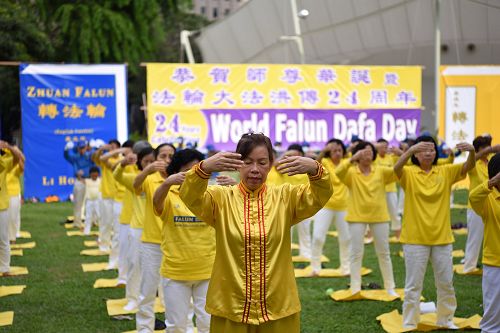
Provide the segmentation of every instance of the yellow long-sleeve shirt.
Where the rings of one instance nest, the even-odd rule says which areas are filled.
[[[120,163],[114,170],[113,175],[116,181],[121,184],[126,188],[127,192],[132,194],[132,202],[131,206],[132,214],[130,220],[130,227],[137,229],[142,229],[144,224],[145,208],[145,193],[136,194],[134,189],[133,184],[135,178],[139,172],[138,168],[134,165],[133,167],[129,168],[123,168]]]
[[[332,194],[331,184],[328,173],[323,167],[319,167],[317,175],[310,177],[309,184],[297,185],[284,184],[280,186],[268,186],[264,184],[255,191],[248,190],[243,183],[233,186],[207,186],[210,175],[204,172],[198,164],[189,171],[181,188],[180,196],[188,208],[206,223],[214,227],[216,232],[216,255],[207,296],[206,308],[208,313],[235,321],[255,325],[288,316],[300,311],[300,307],[290,249],[291,244],[290,233],[291,226],[315,214],[326,202]]]
[[[372,164],[370,174],[364,175],[360,170],[358,166],[353,164],[348,159],[339,165],[336,170],[337,177],[346,185],[350,192],[347,208],[346,222],[375,223],[388,222],[390,219],[387,207],[385,185],[392,182],[397,178],[392,168],[377,166]]]
[[[20,177],[22,174],[19,164],[16,164],[7,174],[6,178],[7,184],[7,188],[9,196],[16,196],[20,195],[21,192]]]
[[[451,188],[454,183],[464,178],[461,173],[464,164],[447,164],[441,165],[433,166],[430,172],[425,172],[418,166],[404,166],[400,180],[402,186],[405,191],[404,213],[400,243],[423,245],[444,245],[454,242],[454,238],[451,230],[450,211],[450,202]]]
[[[0,210],[4,210],[8,208],[10,200],[9,195],[7,188],[7,174],[13,167],[13,158],[11,154],[0,155]]]
[[[155,215],[154,211],[153,202],[153,197],[156,190],[159,186],[163,183],[164,179],[159,172],[155,172],[155,173],[148,175],[142,184],[141,189],[145,194],[144,220],[143,231],[141,239],[142,242],[161,244],[162,240],[162,227],[163,223],[159,217]]]
[[[326,203],[325,208],[340,211],[345,211],[347,208],[349,193],[348,189],[345,184],[341,182],[335,173],[335,171],[338,166],[334,164],[330,158],[323,158],[321,161],[322,164],[329,172],[333,190],[333,194],[330,198],[328,202]]]
[[[107,164],[98,160],[97,160],[95,164],[101,168],[101,194],[103,199],[114,199],[117,191],[116,183],[113,177],[113,170],[107,167]],[[116,158],[111,158],[107,161],[111,164],[113,164],[119,160]]]
[[[395,163],[395,158],[391,155],[387,154],[383,157],[382,158],[379,154],[374,162],[375,165],[391,168],[393,168]],[[385,188],[386,193],[387,192],[397,192],[396,182],[394,181],[395,182],[388,183]]]
[[[500,267],[500,192],[497,188],[489,189],[488,186],[488,182],[487,180],[475,187],[469,194],[469,200],[473,209],[482,218],[484,225],[483,258],[481,263],[488,265]]]
[[[179,196],[179,186],[176,185],[171,187],[164,203],[164,208],[160,218],[163,220],[162,241],[161,247],[163,255],[160,271],[162,276],[176,280],[205,280],[210,278],[215,256],[215,230],[193,214],[186,206]]]
[[[483,183],[484,181],[488,180],[488,162],[484,162],[483,160],[477,160],[474,168],[468,172],[469,182],[469,193],[476,187]],[[468,208],[472,208],[469,201],[468,206]]]

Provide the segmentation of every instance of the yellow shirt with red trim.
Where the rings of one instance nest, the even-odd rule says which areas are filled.
[[[379,166],[391,168],[394,168],[394,164],[395,164],[393,155],[391,154],[386,154],[383,158],[379,155],[377,155],[376,161],[375,159],[374,164]],[[396,182],[395,181],[386,185],[385,190],[387,192],[397,192]]]
[[[114,199],[117,191],[116,187],[116,183],[113,176],[113,170],[107,167],[107,164],[97,159],[96,163],[101,169],[101,194],[103,199]],[[118,161],[118,158],[111,158],[107,161],[111,164],[113,164]]]
[[[167,278],[177,280],[205,280],[210,278],[215,255],[215,230],[193,214],[186,206],[179,196],[179,186],[177,185],[171,187],[164,203],[164,209],[160,216],[163,223],[162,240],[161,247],[163,255],[160,271],[161,275]]]
[[[19,164],[16,164],[7,174],[6,178],[7,184],[7,188],[9,196],[17,196],[21,194],[20,177],[22,173]]]
[[[461,173],[464,164],[446,164],[433,166],[429,173],[424,171],[418,166],[404,166],[400,180],[401,185],[405,192],[404,211],[400,241],[401,243],[421,245],[442,245],[454,243],[454,239],[451,228],[450,215],[450,202],[451,188],[454,183],[464,178]]]
[[[318,173],[310,178],[309,183],[301,185],[284,184],[279,186],[268,186],[264,184],[253,192],[240,183],[234,186],[207,186],[210,175],[204,172],[198,164],[189,171],[181,188],[180,196],[188,208],[206,223],[214,227],[216,232],[216,254],[207,296],[206,309],[208,313],[246,324],[258,325],[268,321],[280,319],[300,311],[300,303],[297,290],[290,248],[291,244],[290,233],[291,226],[314,215],[326,202],[332,193],[328,172],[319,164]]]
[[[333,210],[341,211],[345,211],[347,208],[349,193],[348,189],[345,184],[341,182],[335,173],[337,167],[330,158],[323,158],[321,161],[322,164],[329,172],[333,190],[333,194],[328,201],[324,207]]]
[[[353,164],[348,159],[337,166],[336,174],[340,181],[346,185],[350,193],[347,207],[346,222],[373,223],[380,223],[390,221],[387,205],[385,188],[386,184],[393,182],[396,178],[395,174],[392,168],[383,167],[372,164],[370,173],[366,176],[361,172],[358,166]]]
[[[11,154],[5,154],[0,156],[0,210],[8,209],[10,200],[8,191],[7,186],[7,174],[13,167],[13,158]]]
[[[488,186],[488,182],[487,180],[475,187],[469,194],[469,200],[471,205],[474,210],[482,219],[484,223],[484,230],[483,253],[482,263],[487,265],[500,267],[500,193],[497,188],[489,189]]]
[[[142,242],[161,244],[162,242],[162,227],[163,223],[161,219],[154,213],[153,201],[153,197],[156,190],[163,182],[164,180],[163,176],[159,172],[155,172],[155,173],[148,175],[142,184],[141,189],[145,194],[144,220],[143,231],[141,239]]]
[[[145,197],[145,193],[136,194],[133,185],[134,180],[139,173],[137,166],[135,164],[124,168],[119,163],[113,172],[114,179],[126,188],[127,194],[130,193],[132,198],[131,209],[132,214],[130,218],[130,227],[137,229],[142,229],[144,222]]]

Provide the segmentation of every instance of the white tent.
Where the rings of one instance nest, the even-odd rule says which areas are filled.
[[[202,52],[205,63],[301,63],[301,57],[296,36],[302,37],[304,47],[303,61],[308,64],[420,65],[425,66],[423,84],[423,105],[427,111],[434,110],[435,12],[435,0],[251,0],[227,18],[214,23],[202,30],[196,41]],[[500,64],[500,0],[440,0],[441,64]],[[293,1],[297,1],[297,10],[307,9],[310,15],[299,20],[299,28],[294,27]],[[423,112],[423,125],[427,128],[434,128],[434,116],[429,112]]]

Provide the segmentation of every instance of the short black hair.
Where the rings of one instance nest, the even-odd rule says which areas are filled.
[[[267,148],[269,159],[271,163],[274,161],[273,151],[273,147],[269,137],[261,133],[247,133],[243,134],[237,145],[236,149],[236,153],[241,154],[241,160],[246,159],[256,147],[263,146]]]
[[[475,152],[479,152],[479,151],[481,148],[491,146],[491,138],[482,136],[478,136],[473,140],[473,144],[475,151]]]
[[[489,179],[491,179],[497,175],[500,171],[500,153],[497,153],[489,160],[488,165],[488,175]]]
[[[425,135],[424,136],[420,136],[415,140],[415,144],[417,144],[421,142],[431,142],[434,144],[434,148],[436,153],[434,160],[432,164],[435,165],[436,165],[439,157],[438,154],[438,147],[436,142],[433,137]],[[420,164],[416,156],[412,154],[411,159],[412,163],[415,165],[420,166]]]
[[[142,171],[143,169],[141,165],[142,160],[144,157],[153,153],[154,156],[154,150],[151,146],[147,146],[143,148],[137,153],[137,160],[136,164],[138,168],[138,169]]]
[[[117,145],[118,147],[122,147],[121,146],[120,142],[116,139],[112,139],[110,140],[109,140],[108,144],[113,144],[113,143]]]
[[[352,150],[352,154],[353,156],[359,151],[366,148],[367,146],[371,147],[373,154],[372,162],[373,160],[374,162],[377,157],[377,151],[373,144],[367,141],[360,141]]]
[[[388,145],[388,141],[387,140],[383,138],[379,138],[377,141],[377,143],[387,143]]]
[[[90,167],[89,171],[89,175],[95,172],[100,173],[100,171],[98,167],[97,166],[93,166],[91,167]]]
[[[166,146],[170,146],[173,150],[175,154],[176,150],[175,146],[172,145],[174,144],[168,143],[162,143],[154,149],[154,156],[156,160],[160,152],[161,148],[165,147]]]
[[[343,141],[339,139],[335,138],[333,138],[329,140],[326,145],[330,144],[331,143],[335,143],[341,146],[343,151],[343,155],[344,157],[347,151],[346,147]],[[326,152],[325,157],[330,157],[330,151]]]
[[[183,166],[193,161],[202,161],[206,157],[202,153],[195,149],[184,149],[178,151],[173,155],[172,160],[166,170],[167,174],[171,175],[179,172]]]
[[[298,144],[292,144],[288,146],[287,151],[294,150],[299,151],[302,156],[304,156],[304,151],[302,145]]]
[[[132,140],[128,139],[130,140],[125,141],[122,146],[124,148],[133,148],[133,147],[135,143],[135,142],[136,141]]]

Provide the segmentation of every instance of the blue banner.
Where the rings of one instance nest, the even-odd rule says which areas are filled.
[[[56,196],[61,200],[66,200],[72,191],[75,180],[75,167],[64,156],[65,148],[75,146],[67,152],[77,159],[79,153],[77,148],[86,146],[90,150],[88,143],[97,139],[105,141],[118,138],[122,143],[127,137],[126,65],[34,65],[22,64],[20,68],[20,88],[22,115],[23,149],[26,156],[24,194],[26,198],[36,198],[43,201],[48,197]]]

